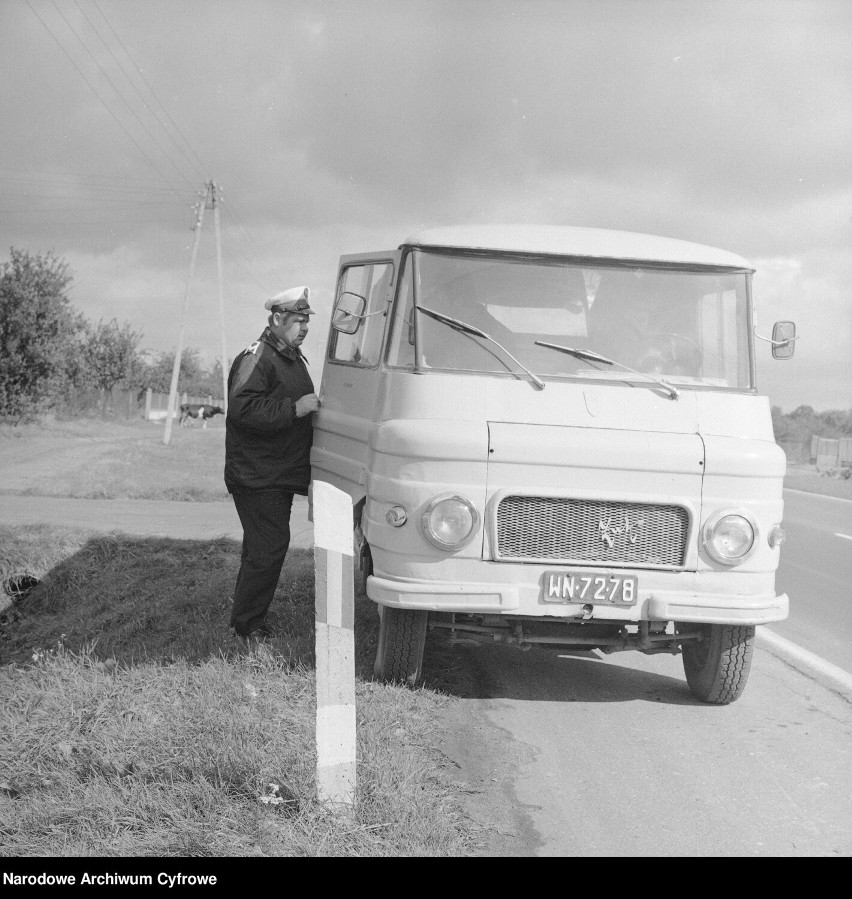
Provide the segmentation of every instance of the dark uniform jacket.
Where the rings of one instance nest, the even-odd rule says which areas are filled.
[[[284,344],[267,328],[259,338],[235,358],[229,374],[226,426],[225,483],[229,491],[282,489],[306,495],[310,481],[310,452],[313,435],[312,414],[297,419],[294,404],[300,397],[315,391],[301,352]]]

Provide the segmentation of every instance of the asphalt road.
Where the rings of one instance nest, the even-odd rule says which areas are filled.
[[[847,671],[852,673],[852,501],[796,491],[784,490],[784,527],[788,538],[781,549],[781,561],[776,578],[776,589],[790,596],[790,614],[788,620],[769,626],[775,632]]]
[[[460,676],[466,672],[473,687],[457,692],[461,699],[452,705],[445,754],[459,766],[455,779],[467,785],[471,817],[496,835],[488,855],[594,857],[852,856],[852,708],[850,702],[796,671],[779,658],[758,647],[745,693],[735,704],[719,707],[700,704],[688,692],[679,658],[626,653],[601,659],[487,645],[453,650]]]

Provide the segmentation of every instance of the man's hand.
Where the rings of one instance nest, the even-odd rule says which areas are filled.
[[[296,417],[301,418],[314,412],[318,411],[319,405],[319,398],[314,392],[303,396],[295,402]]]

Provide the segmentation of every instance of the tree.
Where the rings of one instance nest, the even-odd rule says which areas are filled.
[[[223,391],[223,381],[221,360],[217,358],[209,371],[205,371],[198,380],[193,390],[196,395],[201,396],[209,395],[215,399],[221,398]]]
[[[832,410],[819,414],[827,432],[831,432],[831,436],[838,436],[852,434],[852,410],[846,412],[839,410]]]
[[[108,400],[115,386],[121,384],[128,386],[134,386],[139,377],[142,364],[138,348],[141,334],[131,329],[129,322],[119,326],[118,321],[114,319],[105,325],[101,319],[95,328],[90,329],[84,345],[84,366],[90,382],[102,393],[101,402],[101,414],[105,415]]]
[[[794,433],[795,429],[784,414],[780,406],[774,405],[771,408],[771,417],[773,428],[774,438],[779,442],[789,441],[794,439]]]
[[[36,255],[12,248],[9,261],[0,266],[0,416],[17,422],[48,406],[73,361],[75,340],[84,328],[84,319],[71,305],[66,292],[72,280],[67,264],[50,252]]]
[[[790,419],[805,420],[812,421],[816,416],[816,414],[812,407],[808,405],[800,405],[789,414]]]
[[[852,411],[831,410],[817,413],[809,405],[801,405],[787,415],[783,414],[780,407],[774,405],[771,410],[775,440],[784,446],[789,458],[807,461],[811,456],[814,437],[839,438],[852,435]]]
[[[169,393],[175,356],[174,350],[160,352],[148,367],[145,373],[143,386],[161,393]],[[183,350],[181,357],[181,365],[178,383],[178,392],[195,393],[197,383],[204,373],[203,367],[200,361],[198,350],[190,347]]]

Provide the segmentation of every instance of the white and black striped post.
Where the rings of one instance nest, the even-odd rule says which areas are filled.
[[[354,658],[354,591],[353,582],[354,556],[351,500],[347,494],[325,482],[315,481],[313,485],[314,546],[316,583],[316,692],[317,696],[316,729],[317,757],[316,781],[318,800],[354,806],[356,787],[356,732]]]

